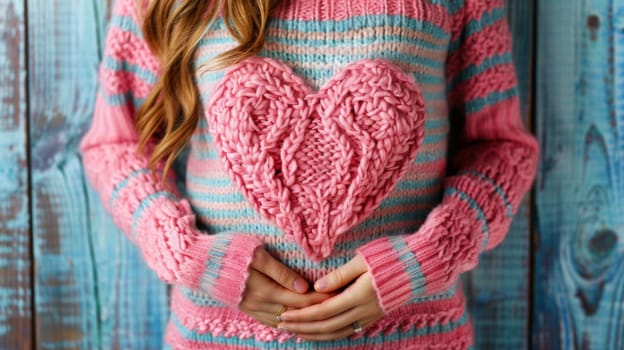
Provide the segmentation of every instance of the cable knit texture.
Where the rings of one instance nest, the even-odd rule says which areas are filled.
[[[410,77],[383,60],[361,60],[345,68],[316,94],[285,65],[271,59],[253,58],[233,67],[215,89],[211,103],[206,108],[215,142],[231,176],[253,206],[298,243],[311,258],[319,261],[331,254],[337,238],[367,216],[381,202],[414,160],[418,148],[424,136],[424,106],[420,90]]]
[[[511,54],[511,40],[503,0],[285,0],[270,19],[264,48],[255,56],[223,70],[206,72],[199,68],[212,57],[236,45],[220,17],[207,29],[195,52],[196,80],[204,113],[191,140],[184,189],[177,189],[174,174],[163,183],[147,169],[150,147],[139,155],[133,117],[161,73],[157,58],[150,52],[140,31],[135,0],[116,0],[108,32],[92,126],[80,145],[87,176],[120,229],[140,250],[148,266],[166,283],[172,283],[171,316],[164,337],[164,349],[469,349],[474,345],[470,319],[458,277],[477,266],[480,252],[496,247],[503,240],[515,213],[534,180],[539,152],[535,138],[524,127],[520,113],[516,75]],[[238,309],[254,252],[260,245],[312,283],[360,253],[366,261],[385,315],[362,332],[346,339],[318,343],[305,341],[261,324]]]

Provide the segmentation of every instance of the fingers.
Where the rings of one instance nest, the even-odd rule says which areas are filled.
[[[352,327],[346,327],[336,332],[328,333],[306,334],[298,334],[298,336],[306,340],[311,341],[320,341],[333,340],[345,338],[355,333],[354,332]]]
[[[332,295],[329,295],[315,292],[303,294],[295,293],[280,286],[264,274],[251,268],[247,284],[247,290],[240,306],[246,310],[261,311],[267,311],[266,306],[272,304],[283,305],[289,308],[301,308],[322,302]]]
[[[298,337],[300,337],[306,340],[314,341],[333,340],[345,338],[356,333],[353,327],[353,321],[343,327],[333,331],[315,331],[312,333],[307,333],[303,332],[299,333],[296,333]],[[363,329],[367,327],[376,320],[373,318],[368,318],[359,321],[360,325]],[[281,324],[280,324],[279,328],[283,328]]]
[[[279,320],[276,318],[277,312],[275,313],[259,312],[253,312],[249,314],[249,315],[253,317],[253,318],[270,327],[276,328],[278,325]]]
[[[278,284],[292,291],[299,293],[305,293],[309,288],[308,282],[298,274],[284,265],[274,258],[264,249],[257,249],[251,267],[261,272],[272,279]]]
[[[361,307],[356,307],[325,320],[306,322],[281,322],[279,327],[298,334],[328,334],[338,332],[344,328],[351,325],[356,321],[361,319],[367,316],[364,309]]]
[[[322,303],[330,297],[329,295],[313,292],[314,293],[300,294],[296,293],[286,290],[282,289],[280,290],[276,290],[271,297],[271,301],[281,304],[286,305],[287,307],[300,309],[316,304]]]
[[[328,299],[319,304],[316,304],[296,310],[289,310],[282,315],[282,320],[290,322],[305,322],[325,320],[329,318],[344,312],[352,308],[361,303],[361,301],[353,295],[353,292],[349,290],[345,290],[344,292]]]
[[[326,300],[324,302],[296,310],[289,310],[282,315],[283,321],[298,322],[307,322],[324,320],[346,311],[358,305],[364,305],[372,303],[377,304],[376,293],[372,285],[372,278],[369,273],[364,273],[353,283],[341,293]],[[376,310],[380,308],[377,305]]]
[[[328,292],[337,290],[349,284],[355,279],[367,271],[367,267],[362,257],[358,254],[346,264],[333,271],[317,281],[314,286],[315,290],[319,292]]]
[[[276,283],[266,275],[252,268],[251,267],[245,293],[239,306],[240,310],[244,312],[262,323],[271,327],[277,327],[279,320],[276,316],[280,315],[284,308],[300,308],[319,303],[327,299],[330,295],[313,292],[314,293],[299,294],[284,288]]]

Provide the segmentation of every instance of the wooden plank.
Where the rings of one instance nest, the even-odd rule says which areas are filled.
[[[465,276],[464,280],[469,301],[469,308],[474,324],[476,349],[526,349],[528,345],[529,293],[530,283],[529,270],[530,244],[529,195],[526,195],[523,204],[514,218],[504,241],[492,251],[482,254],[477,268]],[[514,60],[516,64],[519,80],[519,87],[525,119],[528,119],[530,91],[532,32],[532,1],[520,0],[508,0],[507,5],[509,22],[514,38]]]
[[[624,21],[624,5],[608,0],[579,0],[563,2],[539,0],[539,12],[537,89],[536,94],[538,127],[543,153],[536,196],[538,226],[536,260],[535,309],[534,313],[533,344],[537,349],[594,349],[607,350],[624,348],[624,206],[624,107],[621,100],[623,71],[622,32]]]
[[[89,127],[97,86],[97,70],[101,57],[111,3],[102,1],[30,0],[29,5],[29,35],[30,123],[33,181],[32,194],[34,211],[33,224],[34,254],[36,263],[35,286],[37,348],[72,349],[155,349],[161,347],[161,338],[168,315],[166,286],[146,266],[138,250],[115,227],[102,209],[98,197],[87,185],[77,150],[78,144],[84,132]]]
[[[26,88],[25,53],[25,19],[24,15],[25,3],[21,0],[0,0],[0,67],[0,151],[0,217],[0,349],[29,349],[32,345],[33,331],[31,325],[32,317],[31,288],[30,213],[27,149]]]

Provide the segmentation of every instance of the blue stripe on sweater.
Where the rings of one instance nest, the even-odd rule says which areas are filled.
[[[492,185],[495,189],[496,193],[500,196],[504,203],[507,209],[506,216],[510,218],[513,216],[513,207],[508,197],[502,187],[496,183],[493,179],[480,172],[476,170],[468,170],[458,173],[461,174],[470,174]]]
[[[138,25],[131,16],[123,15],[114,15],[110,20],[109,27],[116,27],[124,31],[132,33],[138,37],[142,39],[143,35]]]
[[[472,20],[467,23],[464,29],[464,33],[468,36],[472,35],[479,32],[485,28],[490,26],[503,19],[507,17],[507,11],[503,6],[498,8],[492,8],[488,11],[483,13],[481,17],[477,19]]]
[[[442,185],[443,179],[435,177],[431,178],[415,179],[402,179],[396,184],[395,188],[399,190],[409,190],[417,188],[425,188],[438,187]],[[208,177],[201,177],[188,173],[187,176],[187,181],[194,183],[211,187],[222,188],[229,187],[234,185],[229,177],[212,178]],[[237,194],[239,200],[243,200],[242,194]]]
[[[459,83],[464,82],[496,66],[506,64],[513,63],[513,59],[511,53],[505,53],[501,55],[497,55],[484,59],[481,64],[477,65],[473,64],[467,67],[450,81],[447,88],[447,92],[453,90]]]
[[[451,15],[452,15],[458,11],[463,7],[463,1],[461,0],[457,1],[449,0],[429,0],[430,3],[446,8],[447,12]]]
[[[437,0],[435,1],[440,1],[445,4],[449,13],[449,15],[453,15],[459,12],[464,6],[464,1],[462,0]]]
[[[243,339],[232,336],[213,335],[210,333],[198,333],[197,331],[188,329],[182,324],[175,313],[171,313],[171,319],[177,330],[185,339],[197,342],[203,342],[216,345],[243,346],[279,349],[301,348],[308,344],[310,345],[309,349],[331,349],[337,347],[342,347],[377,344],[382,344],[401,340],[406,338],[424,336],[432,334],[448,333],[468,323],[470,318],[466,312],[457,321],[453,321],[443,324],[438,324],[424,326],[419,328],[412,326],[406,330],[400,328],[396,331],[390,334],[382,333],[378,335],[358,338],[359,339],[342,339],[331,341],[324,341],[305,343],[300,343],[293,339],[282,342],[276,340],[267,342],[259,341],[252,337]]]
[[[219,277],[219,273],[221,269],[222,265],[221,266],[222,259],[226,252],[231,241],[227,237],[216,235],[214,240],[208,253],[208,258],[205,264],[206,266],[205,270],[201,279],[200,285],[202,289],[211,292],[215,289],[215,284]]]
[[[225,219],[258,220],[259,222],[260,217],[250,206],[244,210],[214,210],[202,208],[201,206],[193,207],[198,214],[204,217],[211,218],[212,220],[221,219]],[[374,224],[371,220],[366,220],[355,227],[363,229],[368,229],[379,224],[382,221],[386,224],[391,224],[399,222],[407,222],[423,218],[432,208],[421,208],[409,212],[389,214],[384,216],[383,220],[378,220],[374,220]],[[213,227],[218,227],[221,225],[216,225]]]
[[[294,73],[310,79],[313,81],[322,81],[327,80],[332,77],[338,72],[336,68],[321,69],[317,68],[291,67]],[[417,83],[430,85],[439,84],[443,85],[446,84],[444,77],[430,74],[426,72],[414,72],[410,74]],[[201,75],[196,81],[201,84],[218,83],[223,76],[223,71],[218,71],[214,72],[207,72]],[[357,55],[356,59],[381,58],[396,60],[392,53],[379,52],[375,52],[370,54]],[[285,59],[283,53],[264,50],[257,54],[259,56],[275,58],[284,61],[288,64],[292,62],[301,62]],[[443,94],[423,91],[423,96],[427,101],[444,99],[446,96]],[[211,57],[203,56],[197,60],[202,62],[200,64],[207,62]],[[319,62],[326,62],[324,59]],[[337,59],[337,62],[343,58]],[[432,68],[435,69],[442,69],[440,68]]]
[[[376,32],[373,36],[361,37],[353,37],[345,36],[338,38],[334,36],[329,36],[324,39],[317,39],[312,36],[306,37],[294,38],[283,36],[271,35],[270,27],[266,38],[266,42],[272,42],[284,45],[307,48],[325,46],[330,44],[334,47],[360,45],[365,46],[380,42],[397,44],[408,43],[432,51],[446,52],[448,46],[435,43],[419,38],[412,38],[405,34],[394,34],[393,32],[383,33]],[[233,45],[237,42],[227,34],[227,36],[217,37],[210,37],[201,39],[199,43],[199,47],[204,47],[215,44],[220,45]],[[224,31],[225,34],[225,29],[219,29]]]
[[[129,62],[125,61],[120,61],[114,58],[106,55],[103,59],[101,64],[107,69],[119,72],[128,72],[134,74],[142,80],[149,84],[155,84],[158,78],[155,73],[151,71],[134,64],[130,64]]]
[[[440,193],[433,192],[435,193],[430,193],[405,197],[399,195],[385,198],[380,204],[378,208],[385,209],[390,209],[394,207],[401,207],[409,205],[425,204],[438,201],[440,197]],[[197,201],[198,200],[204,202],[228,204],[246,203],[244,196],[237,191],[230,193],[225,196],[223,194],[208,192],[195,191],[192,195],[193,200]],[[231,217],[236,217],[236,213],[239,213],[239,210],[231,210],[223,209],[218,212],[237,212]]]
[[[109,208],[113,208],[115,202],[119,194],[119,192],[123,190],[128,184],[131,180],[142,174],[146,174],[150,172],[150,170],[148,169],[141,169],[133,171],[126,178],[115,185],[109,202]]]
[[[330,35],[323,39],[316,39],[313,37],[303,37],[295,39],[289,37],[270,35],[267,36],[267,41],[275,42],[281,44],[302,47],[318,47],[330,44],[334,47],[345,46],[350,47],[354,45],[360,45],[365,46],[381,42],[399,44],[407,43],[413,45],[432,51],[446,52],[448,45],[442,45],[420,38],[416,38],[410,37],[408,33],[402,34],[395,34],[392,32],[384,32],[382,27],[377,27],[383,30],[375,32],[372,36],[366,36],[362,33],[357,37],[343,36],[339,38],[334,36]]]
[[[437,161],[446,157],[446,150],[437,150],[428,152],[420,151],[416,154],[415,163],[420,164],[433,162]],[[218,159],[219,157],[217,152],[215,148],[211,148],[207,150],[197,150],[193,151],[194,156],[199,159],[204,160]]]
[[[156,192],[149,195],[142,199],[137,209],[133,212],[132,229],[132,235],[133,239],[136,238],[136,233],[138,222],[141,217],[146,209],[149,208],[153,201],[159,198],[166,198],[172,200],[177,200],[176,196],[168,192],[160,191],[161,192]]]
[[[409,277],[411,286],[412,294],[410,300],[411,303],[417,298],[422,297],[422,293],[425,289],[425,278],[423,274],[419,263],[415,255],[408,247],[403,236],[393,237],[390,239],[393,249],[397,254],[399,259],[403,265],[403,269]]]
[[[403,15],[375,14],[377,15],[368,14],[370,15],[353,16],[345,19],[337,20],[306,20],[290,19],[272,18],[271,23],[271,28],[280,28],[305,33],[309,33],[320,32],[329,33],[333,32],[338,33],[377,27],[395,27],[410,28],[415,31],[427,33],[438,40],[443,41],[451,35],[443,28],[436,25],[429,21],[411,18]],[[130,16],[121,15],[111,17],[110,26],[114,26],[142,37],[141,31],[139,27]],[[207,30],[227,30],[222,17],[218,17]]]
[[[368,14],[364,15],[353,16],[343,19],[335,20],[331,19],[321,20],[284,19],[280,18],[272,18],[270,27],[284,29],[304,33],[313,33],[317,32],[328,33],[342,33],[352,31],[377,27],[395,27],[410,28],[415,31],[427,33],[437,39],[442,41],[450,36],[450,33],[443,28],[429,21],[413,18],[403,15],[381,14]],[[209,28],[209,30],[227,30],[222,17],[218,17]]]
[[[484,213],[482,209],[478,203],[471,197],[465,192],[459,190],[454,187],[448,187],[445,191],[445,195],[455,195],[459,196],[462,200],[466,201],[472,209],[476,212],[478,220],[482,222],[482,231],[483,235],[482,250],[486,247],[489,237],[488,223]]]
[[[202,307],[208,307],[223,308],[227,307],[226,305],[217,300],[210,297],[210,295],[201,293],[201,294],[196,291],[181,285],[177,285],[181,293],[186,299],[190,301],[195,305]],[[456,291],[457,285],[453,285],[452,287],[447,290],[437,294],[425,297],[420,297],[414,298],[413,303],[416,303],[426,301],[444,300],[453,297]],[[286,266],[292,267],[292,265],[288,265]]]
[[[461,45],[469,36],[479,32],[483,29],[494,24],[507,16],[506,8],[494,8],[489,12],[485,13],[478,19],[474,19],[470,21],[465,25],[463,29],[463,33],[456,39],[450,43],[448,48],[449,56],[456,50],[460,48]]]
[[[437,60],[419,55],[414,55],[403,52],[399,50],[395,51],[388,51],[370,52],[355,54],[345,54],[333,55],[317,50],[312,50],[303,53],[271,50],[264,48],[258,53],[258,56],[271,57],[277,57],[283,61],[298,62],[355,62],[363,59],[384,58],[418,65],[438,71],[443,71],[444,61]],[[210,55],[203,55],[197,59],[197,65],[203,65],[213,57]],[[439,81],[443,81],[443,76],[436,77]]]
[[[243,232],[251,232],[265,237],[276,236],[284,236],[283,232],[275,226],[267,222],[257,221],[259,222],[245,222],[235,225],[209,225],[209,232],[220,232],[236,230]],[[335,246],[335,250],[352,251],[360,246],[369,242],[382,234],[386,235],[401,234],[408,232],[415,232],[416,228],[425,220],[424,219],[416,220],[412,225],[408,225],[404,228],[394,232],[381,232],[366,237],[354,238],[348,242],[338,242]],[[302,251],[296,243],[283,241],[275,244],[276,247],[283,248],[284,251]]]
[[[517,96],[517,88],[513,86],[513,88],[500,92],[495,91],[482,98],[478,98],[465,102],[466,108],[465,108],[467,115],[477,113],[487,107],[491,106],[509,99],[513,97]]]
[[[365,15],[354,16],[340,20],[290,20],[278,19],[276,22],[276,27],[302,32],[345,32],[357,30],[366,29],[373,27],[395,27],[410,28],[415,31],[427,33],[436,39],[443,40],[451,35],[449,32],[429,21],[409,17],[402,15],[378,14],[369,14]]]
[[[182,285],[175,286],[180,290],[181,294],[187,299],[191,301],[192,303],[201,307],[215,307],[219,308],[226,307],[226,305],[222,303],[217,300],[212,298],[207,294],[199,294],[195,291]]]
[[[131,106],[138,107],[142,105],[146,99],[135,96],[131,91],[125,93],[115,94],[110,94],[106,93],[103,89],[99,89],[99,93],[103,96],[108,105],[113,106],[128,106],[128,103],[131,103]]]

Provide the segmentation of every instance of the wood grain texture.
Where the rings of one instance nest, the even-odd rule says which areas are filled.
[[[526,195],[523,204],[514,218],[510,229],[504,241],[492,251],[482,254],[478,267],[464,278],[469,304],[469,311],[473,319],[475,334],[476,349],[527,349],[530,342],[528,336],[530,277],[529,269],[530,245],[529,195]],[[532,32],[532,1],[520,0],[507,0],[507,7],[510,26],[514,36],[514,57],[519,79],[519,87],[524,115],[528,122],[530,91]]]
[[[622,31],[624,27],[624,5],[617,1],[593,0],[559,2],[538,0],[539,15],[537,89],[536,94],[538,129],[543,152],[536,196],[538,227],[535,273],[535,311],[533,342],[535,349],[592,349],[607,350],[624,348],[624,177],[624,110],[622,102],[622,82],[623,72]]]
[[[31,0],[28,7],[29,30],[30,132],[31,137],[33,223],[34,258],[36,262],[35,277],[36,329],[38,334],[36,347],[40,349],[156,349],[161,347],[163,329],[168,316],[166,286],[146,266],[138,250],[117,230],[101,207],[98,196],[87,185],[77,150],[78,143],[90,123],[97,86],[97,70],[101,57],[111,2],[100,1],[48,0]]]
[[[21,0],[0,0],[0,67],[0,255],[0,349],[28,349],[32,346],[33,332],[31,325],[32,316],[31,293],[30,215],[28,193],[29,189],[27,150],[27,128],[25,50],[25,3]]]

